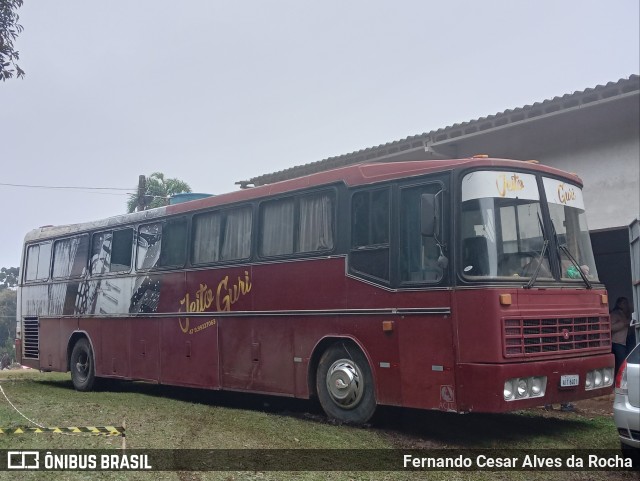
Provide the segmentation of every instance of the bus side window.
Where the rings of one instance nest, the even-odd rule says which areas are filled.
[[[443,267],[439,263],[440,251],[435,236],[423,236],[421,229],[421,200],[423,194],[437,194],[442,188],[441,183],[432,183],[415,187],[406,187],[401,189],[400,236],[400,268],[401,282],[437,282],[441,280],[444,274]]]
[[[369,225],[370,221],[369,210],[369,192],[361,192],[356,194],[352,198],[352,247],[364,246],[369,244]]]
[[[171,266],[184,266],[186,258],[187,232],[187,224],[186,219],[180,219],[170,220],[165,223],[163,227],[163,240],[160,251],[160,260],[159,265],[164,267]]]
[[[133,229],[130,228],[121,230],[104,232],[94,234],[92,243],[91,260],[91,275],[99,275],[111,272],[120,272],[129,271],[131,267],[132,255]]]
[[[308,195],[300,198],[298,252],[314,252],[332,249],[334,247],[333,228],[333,198],[330,193],[323,192],[323,193]]]
[[[319,192],[265,202],[260,207],[260,231],[259,254],[263,257],[267,257],[328,251],[334,248],[334,224],[335,194],[330,191]]]
[[[137,246],[137,261],[136,265],[138,270],[150,269],[157,267],[180,267],[184,266],[186,260],[187,234],[187,222],[185,218],[178,218],[169,220],[165,222],[159,222],[140,226],[138,233]]]
[[[92,275],[100,275],[109,272],[109,252],[110,254],[112,236],[111,232],[101,232],[93,235],[92,242],[90,269]]]
[[[295,204],[293,198],[289,198],[278,200],[265,202],[261,207],[260,251],[261,256],[266,257],[290,254],[294,252]]]
[[[162,233],[162,222],[140,226],[138,233],[137,244],[137,262],[136,266],[138,270],[149,269],[155,267],[160,256],[160,252]]]
[[[49,276],[49,270],[51,255],[51,242],[48,242],[29,246],[27,250],[26,270],[25,281],[47,280]]]
[[[349,257],[349,266],[352,271],[364,274],[385,281],[389,281],[389,204],[390,200],[389,189],[378,189],[373,191],[364,191],[355,193],[352,197],[351,210],[351,251]]]
[[[132,257],[133,229],[128,229],[113,231],[113,237],[111,255],[111,272],[129,271],[131,269]]]
[[[56,241],[54,245],[53,272],[53,278],[68,278],[79,277],[85,274],[87,263],[87,259],[89,248],[89,236],[85,234]]]
[[[208,212],[194,216],[192,226],[191,262],[194,264],[202,264],[220,261],[220,240],[223,227],[222,221],[224,216],[219,212]]]
[[[252,217],[253,212],[250,206],[227,210],[225,217],[225,224],[224,232],[222,236],[221,259],[225,261],[243,259],[249,258],[251,253],[251,239]]]

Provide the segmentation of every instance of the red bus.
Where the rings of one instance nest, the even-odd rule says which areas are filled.
[[[458,412],[501,412],[598,396],[611,392],[613,365],[607,295],[598,279],[587,227],[580,179],[575,175],[531,162],[483,158],[361,164],[184,203],[82,224],[39,228],[26,234],[19,291],[17,351],[21,364],[45,371],[70,371],[76,390],[90,390],[97,378],[115,378],[219,390],[241,391],[304,398],[316,396],[329,417],[356,423],[367,422],[378,404]]]

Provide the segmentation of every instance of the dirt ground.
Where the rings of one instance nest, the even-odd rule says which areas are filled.
[[[564,412],[560,410],[560,405],[557,404],[553,405],[553,410],[547,410],[543,407],[535,408],[535,410],[544,413],[546,413],[550,416],[566,416],[579,415],[587,417],[598,416],[613,416],[613,411],[614,393],[607,395],[595,398],[584,400],[574,402],[575,410],[574,412]]]

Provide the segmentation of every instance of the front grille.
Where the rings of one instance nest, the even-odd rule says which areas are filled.
[[[631,435],[631,437],[633,440],[640,441],[640,431],[634,430],[629,430]]]
[[[503,326],[504,352],[505,357],[514,357],[519,356],[536,357],[549,356],[567,353],[576,353],[610,348],[610,323],[608,317],[578,317],[574,318],[526,319],[506,319]]]
[[[39,359],[39,322],[38,318],[25,318],[23,322],[23,357],[26,359]]]

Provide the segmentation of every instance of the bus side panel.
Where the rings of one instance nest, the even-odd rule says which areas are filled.
[[[307,326],[322,325],[325,333],[330,331],[327,320],[331,310],[344,309],[346,305],[344,258],[338,257],[327,259],[313,259],[291,262],[276,262],[253,266],[249,274],[249,284],[242,270],[238,273],[233,271],[220,293],[221,307],[230,307],[230,311],[254,310],[259,312],[255,317],[233,317],[220,319],[221,374],[223,387],[229,389],[250,390],[307,397],[308,393],[306,378],[308,359],[314,346],[324,333],[321,329],[308,330]],[[244,289],[239,289],[240,294],[229,295],[233,283],[238,284],[244,280]],[[277,315],[278,311],[296,311],[307,311],[284,316]],[[225,302],[225,298],[239,298],[235,303]]]
[[[103,362],[101,339],[102,337],[101,333],[104,332],[106,336],[114,336],[114,332],[107,329],[107,323],[108,319],[92,318],[80,318],[78,321],[78,330],[86,334],[92,346],[94,354],[96,376],[101,377],[110,375],[105,362]],[[74,349],[72,345],[70,349]]]
[[[161,340],[160,359],[161,370],[160,375],[160,380],[163,384],[167,384],[207,388],[219,388],[218,378],[217,333],[217,320],[212,316],[207,318],[202,317],[190,318],[189,330],[185,333],[181,326],[186,326],[186,319],[173,317],[158,319]]]
[[[296,321],[290,317],[269,317],[246,318],[242,317],[221,319],[222,370],[222,382],[225,389],[244,390],[290,395],[294,395],[294,362],[292,350],[293,342],[293,325]]]
[[[402,381],[399,374],[400,364],[399,341],[405,319],[399,316],[389,314],[381,316],[376,315],[360,316],[341,316],[333,332],[344,333],[355,340],[362,348],[369,361],[373,376],[374,384],[376,388],[376,400],[378,404],[393,405],[399,405],[402,401]],[[394,329],[390,331],[383,330],[383,322],[390,322]]]
[[[251,354],[252,330],[252,323],[249,318],[238,318],[221,318],[219,322],[220,372],[220,378],[222,387],[226,389],[237,390],[250,390],[253,366]]]
[[[130,347],[130,324],[137,319],[117,318],[105,318],[101,320],[101,329],[102,335],[100,339],[100,343],[102,354],[103,374],[110,377],[129,378],[130,374],[129,349]],[[97,343],[94,340],[94,348]]]
[[[316,379],[317,373],[309,370],[309,365],[314,350],[321,341],[332,338],[333,342],[323,344],[325,349],[335,342],[353,342],[360,346],[369,362],[376,388],[376,399],[379,404],[399,405],[401,401],[401,382],[398,372],[399,365],[398,342],[398,334],[401,321],[400,317],[391,315],[382,317],[367,315],[347,315],[343,314],[338,316],[308,317],[295,320],[293,357],[295,382],[295,397],[309,398],[309,376]],[[395,330],[388,332],[382,330],[382,320],[391,321]],[[316,353],[319,357],[323,354],[323,350]]]
[[[58,318],[40,318],[39,325],[39,344],[40,368],[44,370],[57,371],[62,371],[64,365],[61,361],[61,351],[60,347],[61,341],[61,320]]]
[[[369,317],[371,329],[365,336],[359,337],[371,357],[372,368],[375,373],[379,403],[412,407],[451,410],[455,410],[454,373],[454,362],[455,356],[451,315],[422,313],[401,315],[377,315]],[[355,280],[349,280],[349,309],[451,309],[451,292],[446,290],[392,292]],[[393,321],[393,331],[383,331],[383,321]],[[342,328],[347,330],[352,323],[348,323]]]
[[[131,341],[130,356],[130,371],[132,379],[138,379],[157,382],[160,380],[160,361],[159,352],[160,340],[159,327],[162,320],[155,318],[134,318],[130,320]]]
[[[345,257],[336,257],[334,258],[312,259],[300,261],[274,263],[254,266],[251,273],[251,292],[253,300],[253,309],[259,311],[297,310],[314,311],[345,309],[347,300],[345,269]],[[239,310],[232,306],[232,310]]]
[[[445,411],[456,411],[457,397],[455,387],[455,354],[450,315],[428,315],[426,316],[408,316],[403,319],[399,330],[400,338],[400,375],[402,382],[402,406],[426,409],[437,409]]]
[[[220,271],[206,271],[178,272],[163,275],[161,282],[160,312],[182,313],[180,315],[158,319],[160,342],[160,383],[207,388],[219,388],[218,363],[218,320],[213,312],[204,316],[199,315],[216,308],[217,277]],[[225,275],[230,271],[224,270]],[[196,315],[189,316],[190,312]]]

